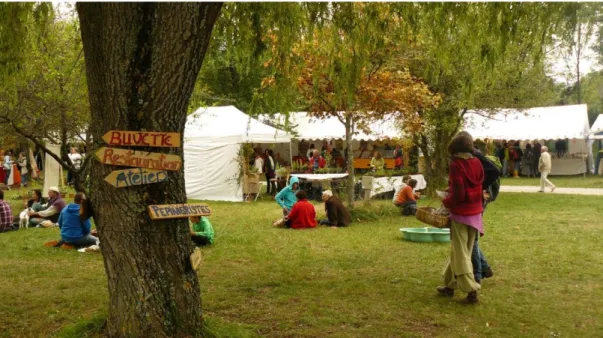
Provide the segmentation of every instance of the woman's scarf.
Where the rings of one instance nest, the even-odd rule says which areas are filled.
[[[451,157],[460,159],[467,160],[472,159],[474,156],[470,153],[456,153]]]

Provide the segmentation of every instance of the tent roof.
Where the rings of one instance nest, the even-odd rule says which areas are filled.
[[[594,136],[589,137],[591,138],[589,139],[603,139],[603,114],[600,114],[595,121],[590,130],[590,134]]]
[[[335,117],[330,116],[324,119],[308,116],[306,112],[289,113],[289,119],[291,127],[299,136],[294,138],[311,140],[320,139],[345,139],[345,126]],[[359,132],[352,136],[352,140],[369,140],[373,141],[379,139],[400,137],[401,133],[395,126],[393,119],[387,119],[369,124],[371,133],[367,134]],[[270,119],[275,119],[283,124],[285,120],[285,115],[277,115],[274,117],[270,117]]]
[[[193,113],[187,117],[184,134],[184,141],[202,141],[208,143],[220,143],[224,144],[241,143],[286,143],[290,142],[290,135],[282,131],[255,120],[233,106],[220,106],[216,107],[203,107],[199,108]]]
[[[488,115],[488,111],[469,111],[465,116],[465,129],[476,139],[485,139],[531,140],[538,139],[550,140],[563,139],[586,139],[589,132],[589,126],[587,110],[587,105],[577,105],[558,106],[534,108],[521,110],[517,109],[499,109],[492,118],[481,116]]]

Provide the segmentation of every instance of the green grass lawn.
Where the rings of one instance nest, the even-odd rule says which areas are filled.
[[[286,230],[270,228],[271,221],[281,214],[274,202],[242,203],[210,203],[215,214],[210,218],[216,230],[216,245],[203,249],[203,262],[199,271],[204,312],[212,330],[223,337],[248,336],[283,337],[403,337],[442,336],[449,337],[554,336],[591,337],[600,336],[603,328],[603,253],[600,242],[603,237],[602,197],[560,195],[502,194],[486,213],[486,234],[481,245],[495,272],[495,276],[485,281],[480,297],[481,305],[469,307],[458,304],[462,294],[452,300],[436,296],[435,288],[441,284],[441,276],[449,251],[449,244],[425,244],[406,242],[400,239],[399,227],[422,227],[414,218],[402,218],[389,208],[389,202],[376,202],[371,205],[380,210],[381,219],[356,223],[345,229]],[[82,336],[80,328],[100,323],[107,310],[106,279],[101,255],[43,247],[43,242],[59,238],[58,229],[30,229],[0,235],[0,337]]]
[[[549,178],[557,187],[570,188],[603,188],[603,176],[597,175],[590,175],[584,176],[581,175],[577,176],[549,176]],[[522,177],[518,179],[512,178],[502,178],[501,181],[502,185],[517,186],[540,186],[540,178],[530,178]]]

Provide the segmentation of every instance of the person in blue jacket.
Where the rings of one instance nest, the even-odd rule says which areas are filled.
[[[71,203],[64,208],[60,214],[58,222],[61,232],[61,240],[57,246],[59,246],[65,243],[73,245],[77,247],[86,247],[97,244],[98,239],[90,234],[91,230],[91,224],[89,218],[85,221],[81,221],[80,216],[80,206],[84,198],[84,193],[77,193],[74,198],[74,203]]]
[[[283,215],[286,217],[289,213],[293,207],[293,206],[297,201],[296,193],[299,189],[299,179],[296,177],[291,177],[288,186],[281,190],[275,197],[275,199],[279,206],[281,206],[283,210]]]

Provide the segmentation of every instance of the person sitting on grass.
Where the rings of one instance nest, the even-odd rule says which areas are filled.
[[[44,209],[40,211],[33,211],[33,210],[28,213],[30,218],[29,223],[29,227],[40,227],[40,224],[45,221],[50,221],[53,223],[57,222],[61,212],[65,207],[65,202],[61,196],[59,189],[54,186],[49,188],[48,194],[50,199],[47,204],[42,206]]]
[[[399,192],[395,202],[395,205],[399,207],[403,216],[408,216],[416,214],[417,206],[416,200],[420,197],[420,193],[415,193],[414,190],[417,185],[417,179],[411,179],[405,187]]]
[[[348,226],[351,222],[351,217],[349,212],[338,198],[334,196],[331,190],[327,190],[322,193],[322,199],[325,203],[325,210],[327,218],[320,221],[320,225],[327,225],[333,227],[343,227]]]
[[[395,189],[394,194],[392,200],[392,202],[395,206],[399,194],[402,189],[408,185],[408,182],[413,178],[409,175],[405,175],[402,179],[402,183],[400,185],[394,184]]]
[[[280,191],[275,197],[277,204],[282,208],[283,212],[283,216],[285,217],[289,214],[293,207],[296,202],[297,202],[296,193],[299,189],[299,179],[296,177],[291,177],[290,180],[289,185]]]
[[[0,233],[19,229],[13,226],[13,222],[14,220],[12,211],[10,206],[4,199],[4,191],[0,190]]]
[[[316,220],[316,212],[315,208],[307,199],[307,195],[305,191],[299,190],[296,194],[297,201],[294,205],[287,217],[287,219],[285,223],[285,227],[294,229],[315,228],[317,223]]]
[[[213,227],[208,218],[204,217],[196,216],[191,216],[190,220],[192,224],[192,230],[190,231],[191,239],[196,246],[205,246],[210,245],[214,243],[214,231]]]
[[[58,224],[61,232],[61,241],[55,246],[61,246],[63,243],[77,247],[87,247],[98,244],[98,238],[91,235],[91,223],[89,219],[84,221],[80,220],[80,207],[82,202],[85,197],[83,193],[77,193],[74,198],[74,202],[66,206],[61,212],[58,220]]]

